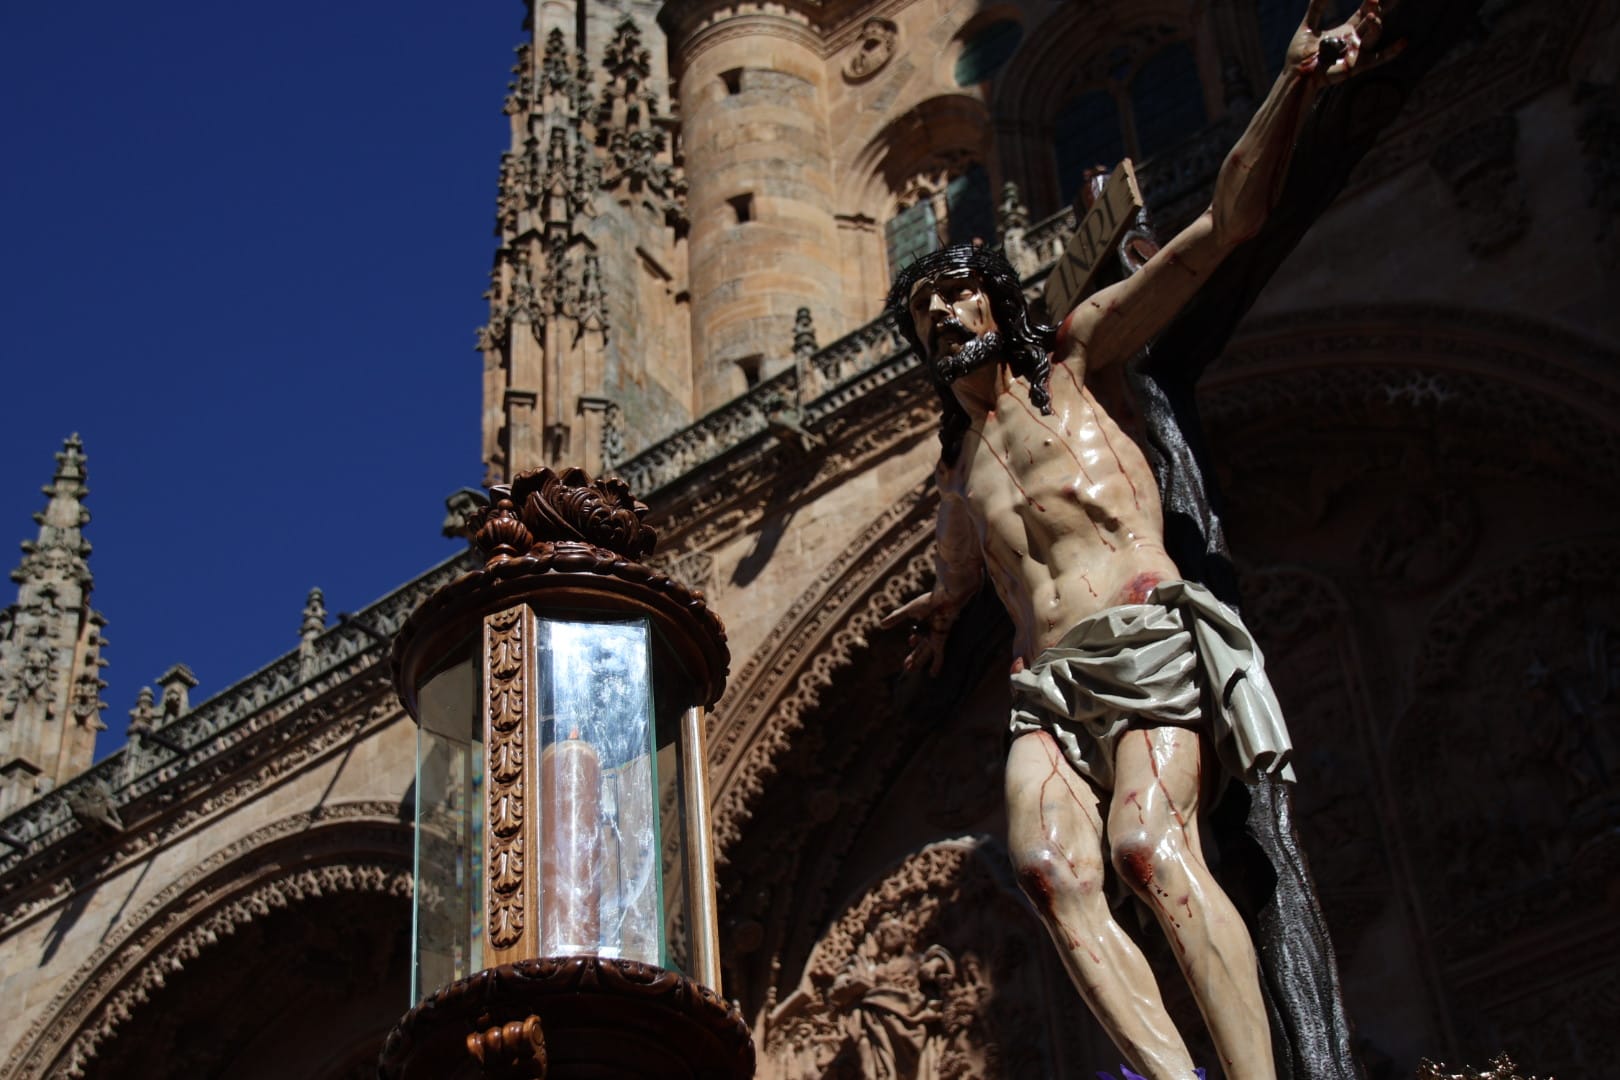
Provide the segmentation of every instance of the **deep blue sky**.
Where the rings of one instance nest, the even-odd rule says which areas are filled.
[[[202,679],[193,701],[217,692],[293,647],[307,589],[324,587],[330,612],[358,609],[456,550],[438,534],[446,494],[479,481],[480,359],[472,347],[494,243],[491,231],[498,158],[507,141],[502,99],[524,11],[519,0],[474,3],[362,0],[237,5],[178,0],[149,5],[80,0],[69,4],[10,4],[0,24],[0,567],[15,567],[63,437],[80,431],[88,452],[94,605],[109,618],[102,756],[119,746],[138,688],[178,661]],[[0,607],[15,600],[14,585],[0,578]]]

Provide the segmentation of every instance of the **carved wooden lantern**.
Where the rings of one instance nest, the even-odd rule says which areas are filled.
[[[541,469],[491,489],[491,503],[471,519],[473,542],[486,564],[440,590],[413,613],[393,644],[396,689],[418,724],[413,1008],[390,1035],[381,1058],[381,1076],[406,1080],[467,1076],[752,1077],[755,1054],[745,1024],[711,989],[720,983],[710,825],[705,785],[704,712],[724,689],[729,657],[723,627],[699,595],[636,560],[650,556],[656,538],[623,481]]]

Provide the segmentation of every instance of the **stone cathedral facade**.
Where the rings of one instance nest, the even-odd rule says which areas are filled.
[[[1000,787],[1010,630],[989,600],[958,633],[941,679],[901,676],[904,634],[879,631],[878,617],[929,584],[937,417],[931,390],[880,307],[894,267],[950,239],[993,239],[1037,287],[1076,225],[1071,203],[1087,166],[1133,157],[1161,237],[1201,210],[1220,161],[1272,77],[1301,6],[1276,0],[961,3],[948,0],[549,0],[530,4],[507,97],[512,143],[499,162],[489,320],[480,333],[487,482],[547,463],[618,473],[652,508],[662,567],[704,592],[729,629],[734,670],[710,726],[726,986],[753,1027],[763,1077],[1086,1077],[1118,1060],[1087,1017],[1007,869]],[[1608,501],[1620,487],[1619,12],[1610,0],[1407,1],[1421,77],[1378,82],[1337,118],[1354,151],[1310,231],[1265,286],[1201,384],[1199,404],[1246,603],[1301,751],[1295,804],[1369,1078],[1410,1077],[1419,1055],[1480,1062],[1502,1048],[1540,1075],[1604,1076],[1620,1056],[1620,928],[1620,521]],[[294,648],[207,702],[189,702],[190,673],[178,666],[135,704],[129,744],[90,766],[100,715],[100,617],[90,605],[86,449],[71,439],[62,449],[0,635],[0,1077],[362,1077],[408,1001],[414,730],[389,688],[386,641],[418,601],[464,568],[453,558],[335,626],[312,594]],[[1190,1034],[1200,1029],[1170,968],[1162,979]]]

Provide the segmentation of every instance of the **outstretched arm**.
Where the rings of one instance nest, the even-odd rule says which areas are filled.
[[[1168,324],[1228,254],[1259,231],[1279,197],[1297,136],[1318,93],[1326,86],[1390,59],[1400,51],[1395,47],[1363,61],[1362,54],[1376,43],[1382,26],[1380,0],[1365,0],[1343,25],[1324,31],[1317,30],[1329,0],[1311,0],[1305,19],[1290,44],[1280,76],[1218,172],[1211,206],[1160,250],[1134,275],[1084,299],[1064,321],[1058,339],[1058,358],[1097,367],[1128,359]]]
[[[965,500],[942,485],[942,496],[936,524],[935,583],[933,590],[918,597],[886,615],[879,624],[885,629],[909,620],[918,624],[911,637],[911,650],[905,661],[905,669],[910,672],[926,664],[931,675],[938,675],[942,669],[945,649],[951,627],[960,611],[979,589],[983,575],[981,545]]]

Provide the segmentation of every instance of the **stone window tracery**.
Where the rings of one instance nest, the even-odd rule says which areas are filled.
[[[1201,82],[1190,41],[1173,38],[1166,28],[1150,28],[1091,60],[1080,89],[1059,107],[1052,126],[1060,194],[1065,201],[1072,200],[1088,167],[1100,164],[1110,167],[1127,155],[1139,162],[1163,151],[1202,127],[1207,119]]]
[[[990,242],[996,235],[994,211],[988,175],[983,166],[970,160],[953,165],[932,169],[914,175],[898,195],[898,207],[884,227],[890,272],[947,244],[967,242],[979,237]]]

